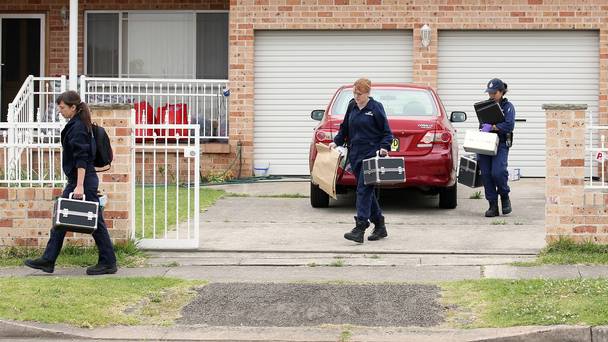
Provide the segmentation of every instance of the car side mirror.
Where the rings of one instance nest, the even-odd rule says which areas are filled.
[[[313,120],[320,121],[322,120],[324,116],[325,110],[313,110],[311,113],[311,117]]]
[[[455,111],[451,113],[450,120],[452,122],[464,122],[467,120],[467,116],[466,112],[459,111]]]

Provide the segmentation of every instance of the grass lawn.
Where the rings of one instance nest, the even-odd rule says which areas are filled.
[[[111,325],[137,325],[141,324],[170,325],[179,315],[182,307],[196,295],[192,287],[204,285],[206,283],[167,278],[102,278],[12,277],[10,278],[0,278],[0,318],[25,321],[36,321],[46,323],[64,323],[82,327],[93,327]]]
[[[64,246],[56,263],[57,266],[77,266],[82,267],[96,264],[98,259],[98,252],[95,246],[88,247],[68,246]],[[4,248],[0,248],[0,267],[15,266],[23,266],[24,259],[29,258],[39,258],[43,253],[43,249],[39,248],[23,247],[8,247]],[[119,244],[114,246],[115,251],[119,267],[136,267],[144,265],[146,258],[144,253],[138,249],[132,241],[127,244]]]
[[[444,304],[451,308],[448,319],[451,324],[463,328],[496,327],[504,327],[530,325],[550,325],[567,324],[600,325],[608,324],[608,279],[541,280],[503,280],[483,279],[485,280],[462,281],[442,284]]]
[[[166,226],[168,232],[176,227],[177,222],[186,222],[189,214],[191,220],[193,220],[195,210],[194,205],[194,189],[190,189],[190,193],[188,195],[188,189],[183,187],[176,188],[176,186],[162,187],[145,187],[137,186],[135,200],[136,211],[135,218],[137,227],[136,238],[152,238],[154,235],[154,216],[156,219],[156,237],[162,237]],[[204,210],[212,205],[225,194],[226,191],[206,188],[200,188],[199,202],[200,206],[199,210]],[[165,211],[165,199],[167,198],[167,207]],[[190,197],[190,204],[188,207],[188,197]],[[165,225],[165,212],[167,221]],[[156,207],[153,205],[156,200]],[[143,225],[142,222],[142,213],[143,215]]]
[[[540,252],[536,260],[531,262],[519,262],[512,264],[516,266],[534,266],[546,264],[585,264],[589,265],[598,264],[608,264],[608,245],[601,245],[590,242],[581,244],[577,244],[568,239],[562,239],[547,246]]]

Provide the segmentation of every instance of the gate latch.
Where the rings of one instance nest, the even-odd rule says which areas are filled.
[[[187,158],[194,158],[197,156],[198,150],[197,148],[193,147],[186,147],[188,148],[184,148],[184,157]]]

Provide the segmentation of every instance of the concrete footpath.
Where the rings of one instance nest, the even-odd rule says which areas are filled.
[[[170,277],[194,280],[205,280],[211,283],[283,283],[306,282],[399,283],[436,282],[457,280],[490,278],[501,279],[563,279],[608,277],[608,266],[562,265],[549,265],[533,267],[519,267],[507,265],[470,265],[456,266],[452,265],[388,266],[346,266],[337,264],[333,266],[281,266],[277,265],[259,266],[196,266],[121,268],[117,274],[108,277]],[[21,276],[51,277],[58,276],[85,276],[85,268],[56,268],[54,274],[49,274],[23,267],[14,267],[10,268],[0,268],[0,277]]]

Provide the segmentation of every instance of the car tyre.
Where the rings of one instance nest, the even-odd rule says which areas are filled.
[[[439,194],[439,207],[443,209],[453,209],[457,207],[457,184],[454,184],[453,186],[440,189]]]
[[[312,207],[317,208],[327,208],[329,205],[329,196],[326,192],[319,188],[319,186],[314,184],[311,181],[310,186],[310,202]]]

